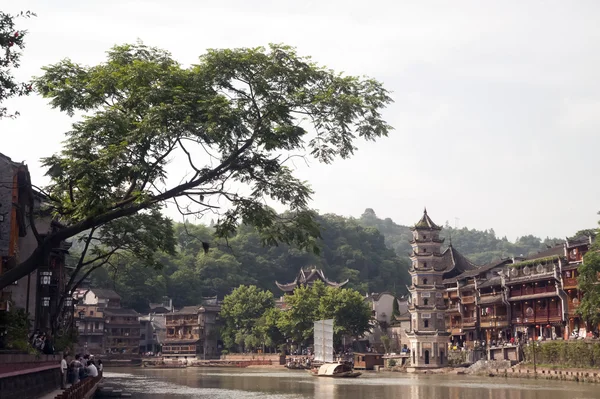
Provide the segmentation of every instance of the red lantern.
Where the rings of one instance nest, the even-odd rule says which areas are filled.
[[[537,325],[536,324],[536,328],[539,328],[541,326]]]
[[[547,328],[551,328],[551,325],[548,324],[546,327]]]

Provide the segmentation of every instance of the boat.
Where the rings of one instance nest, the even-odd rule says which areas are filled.
[[[319,320],[314,323],[314,344],[315,352],[314,363],[316,363],[312,369],[308,370],[311,375],[319,377],[342,378],[355,378],[363,374],[354,370],[351,362],[333,362],[333,341],[334,319],[328,320]],[[315,365],[320,363],[320,366]]]
[[[320,367],[309,370],[310,374],[317,377],[344,378],[355,378],[361,375],[362,373],[354,370],[351,364],[344,362],[339,363],[327,363],[320,366]]]

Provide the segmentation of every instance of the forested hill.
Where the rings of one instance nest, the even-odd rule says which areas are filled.
[[[452,228],[447,221],[440,235],[446,239],[445,246],[449,243],[451,237],[452,245],[476,264],[485,264],[497,259],[512,256],[524,255],[525,256],[538,252],[563,241],[557,238],[549,238],[541,239],[532,235],[520,236],[514,243],[509,241],[506,237],[498,238],[493,229],[481,231],[464,227],[459,229]],[[409,226],[400,225],[395,223],[389,218],[379,219],[373,209],[367,208],[358,221],[363,226],[376,228],[384,235],[386,244],[402,257],[407,256],[411,248],[409,242],[412,236]]]
[[[123,298],[124,305],[130,306],[141,312],[147,311],[148,302],[156,302],[164,296],[171,296],[176,306],[199,304],[203,297],[217,295],[221,298],[240,284],[254,284],[263,289],[269,289],[277,296],[282,294],[276,286],[275,281],[285,283],[292,282],[301,267],[315,266],[323,269],[329,279],[335,281],[349,280],[349,287],[355,288],[363,293],[387,291],[403,294],[409,281],[408,270],[411,231],[408,226],[398,225],[390,219],[380,220],[372,209],[367,209],[360,218],[350,218],[329,214],[317,217],[322,229],[321,252],[319,256],[282,245],[275,247],[262,247],[259,236],[251,226],[241,226],[237,235],[229,239],[228,246],[224,243],[204,254],[201,241],[212,242],[212,228],[201,225],[175,225],[175,230],[178,250],[176,255],[161,255],[162,268],[157,270],[144,266],[139,260],[127,259],[109,271],[101,269],[94,274],[94,285],[115,289]],[[497,238],[493,230],[480,231],[463,228],[455,230],[447,226],[442,231],[446,238],[451,232],[453,245],[478,265],[502,257],[536,252],[556,240],[544,240],[531,236],[525,236],[512,243],[504,238]]]

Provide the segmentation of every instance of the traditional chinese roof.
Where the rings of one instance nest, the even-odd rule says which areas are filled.
[[[276,285],[284,292],[292,292],[296,288],[302,286],[312,285],[316,280],[320,280],[328,286],[340,288],[347,284],[349,280],[348,279],[340,283],[330,281],[325,277],[324,272],[320,269],[313,268],[309,271],[305,271],[302,267],[297,276],[293,282],[285,284],[281,284],[276,281]]]
[[[93,288],[89,290],[98,298],[105,299],[121,299],[121,298],[115,291],[108,289]]]
[[[413,230],[425,229],[432,230],[441,230],[441,228],[432,221],[432,219],[428,216],[426,208],[424,211],[422,218],[410,229]]]
[[[135,310],[126,308],[112,308],[106,307],[108,308],[103,308],[102,311],[104,315],[127,316],[139,316],[139,315]]]
[[[182,308],[174,312],[174,314],[181,315],[197,315],[199,310],[199,306],[195,305],[196,306],[185,306]]]
[[[545,250],[529,256],[524,259],[527,260],[532,260],[550,257],[553,256],[565,256],[565,252],[564,245],[561,244]]]
[[[473,263],[457,251],[454,247],[450,245],[442,254],[443,259],[441,263],[444,267],[444,283],[453,281],[450,280],[466,272],[478,269],[478,266]],[[456,279],[452,280],[456,282]]]
[[[502,297],[501,293],[496,295],[488,296],[484,296],[480,297],[479,302],[480,305],[497,304],[502,303]]]

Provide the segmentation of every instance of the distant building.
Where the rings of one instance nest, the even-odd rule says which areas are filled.
[[[374,321],[372,331],[364,336],[366,340],[368,340],[370,346],[380,350],[384,349],[382,346],[382,336],[388,335],[388,329],[392,320],[392,316],[394,307],[395,296],[387,291],[382,293],[375,293],[367,294],[365,300],[371,309],[372,315]]]
[[[297,276],[294,281],[286,284],[281,284],[277,281],[275,282],[279,289],[288,294],[292,294],[295,288],[302,286],[312,286],[314,282],[319,281],[323,282],[327,286],[337,288],[341,288],[347,284],[349,280],[346,280],[340,283],[330,281],[326,278],[324,273],[322,269],[313,268],[306,270],[303,267],[299,272]]]
[[[219,339],[218,328],[220,321],[218,314],[222,307],[218,304],[207,304],[199,306],[187,306],[173,313],[165,314],[167,334],[162,347],[162,353],[164,357],[171,358],[200,358],[205,359],[219,357],[221,344]]]
[[[139,344],[140,346],[140,353],[152,352],[157,353],[161,352],[161,348],[165,338],[166,338],[166,318],[165,314],[148,314],[139,318],[141,331]]]
[[[172,299],[167,297],[164,297],[162,302],[160,303],[149,303],[150,313],[160,314],[165,313],[169,313],[174,311],[173,302],[172,304]]]
[[[114,290],[94,288],[76,292],[77,303],[75,314],[79,336],[78,344],[80,353],[125,353],[130,354],[139,352],[141,328],[138,313],[133,310],[120,307],[121,298]]]

